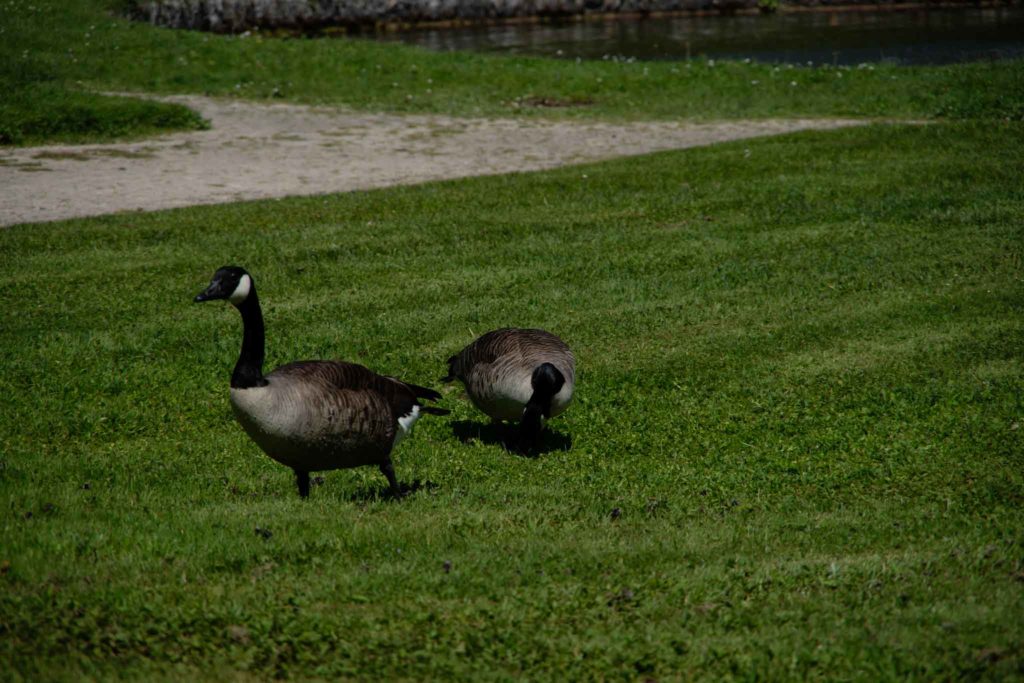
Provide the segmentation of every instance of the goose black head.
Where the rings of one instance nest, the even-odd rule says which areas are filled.
[[[194,298],[194,302],[200,302],[212,300],[223,299],[228,301],[237,307],[243,303],[253,290],[252,280],[250,275],[243,268],[236,266],[224,266],[215,272],[208,287]]]

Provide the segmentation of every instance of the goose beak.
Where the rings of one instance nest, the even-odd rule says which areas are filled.
[[[197,303],[224,297],[218,295],[218,285],[212,283],[208,288],[194,297],[193,301]]]

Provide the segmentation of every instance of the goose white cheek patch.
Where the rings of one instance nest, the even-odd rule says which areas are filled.
[[[228,298],[229,301],[236,306],[243,302],[249,295],[251,288],[251,280],[250,275],[246,274],[241,277],[235,289]]]

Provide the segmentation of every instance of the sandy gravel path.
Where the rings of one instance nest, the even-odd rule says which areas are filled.
[[[356,113],[340,109],[279,104],[262,104],[188,96],[166,98],[194,108],[211,122],[212,130],[168,135],[133,143],[0,149],[0,226],[133,210],[151,210],[253,199],[345,191],[468,176],[545,169],[562,165],[808,129],[826,129],[865,123],[857,120],[767,120],[701,124],[646,122],[622,124],[479,119]]]

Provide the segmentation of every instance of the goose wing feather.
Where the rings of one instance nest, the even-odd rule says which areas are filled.
[[[408,415],[421,397],[436,400],[441,395],[431,390],[402,382],[396,378],[380,375],[360,365],[343,361],[297,361],[278,367],[267,378],[281,378],[296,379],[309,386],[318,386],[321,395],[334,394],[349,400],[358,400],[361,395],[372,393],[383,399],[390,409],[392,420]]]

